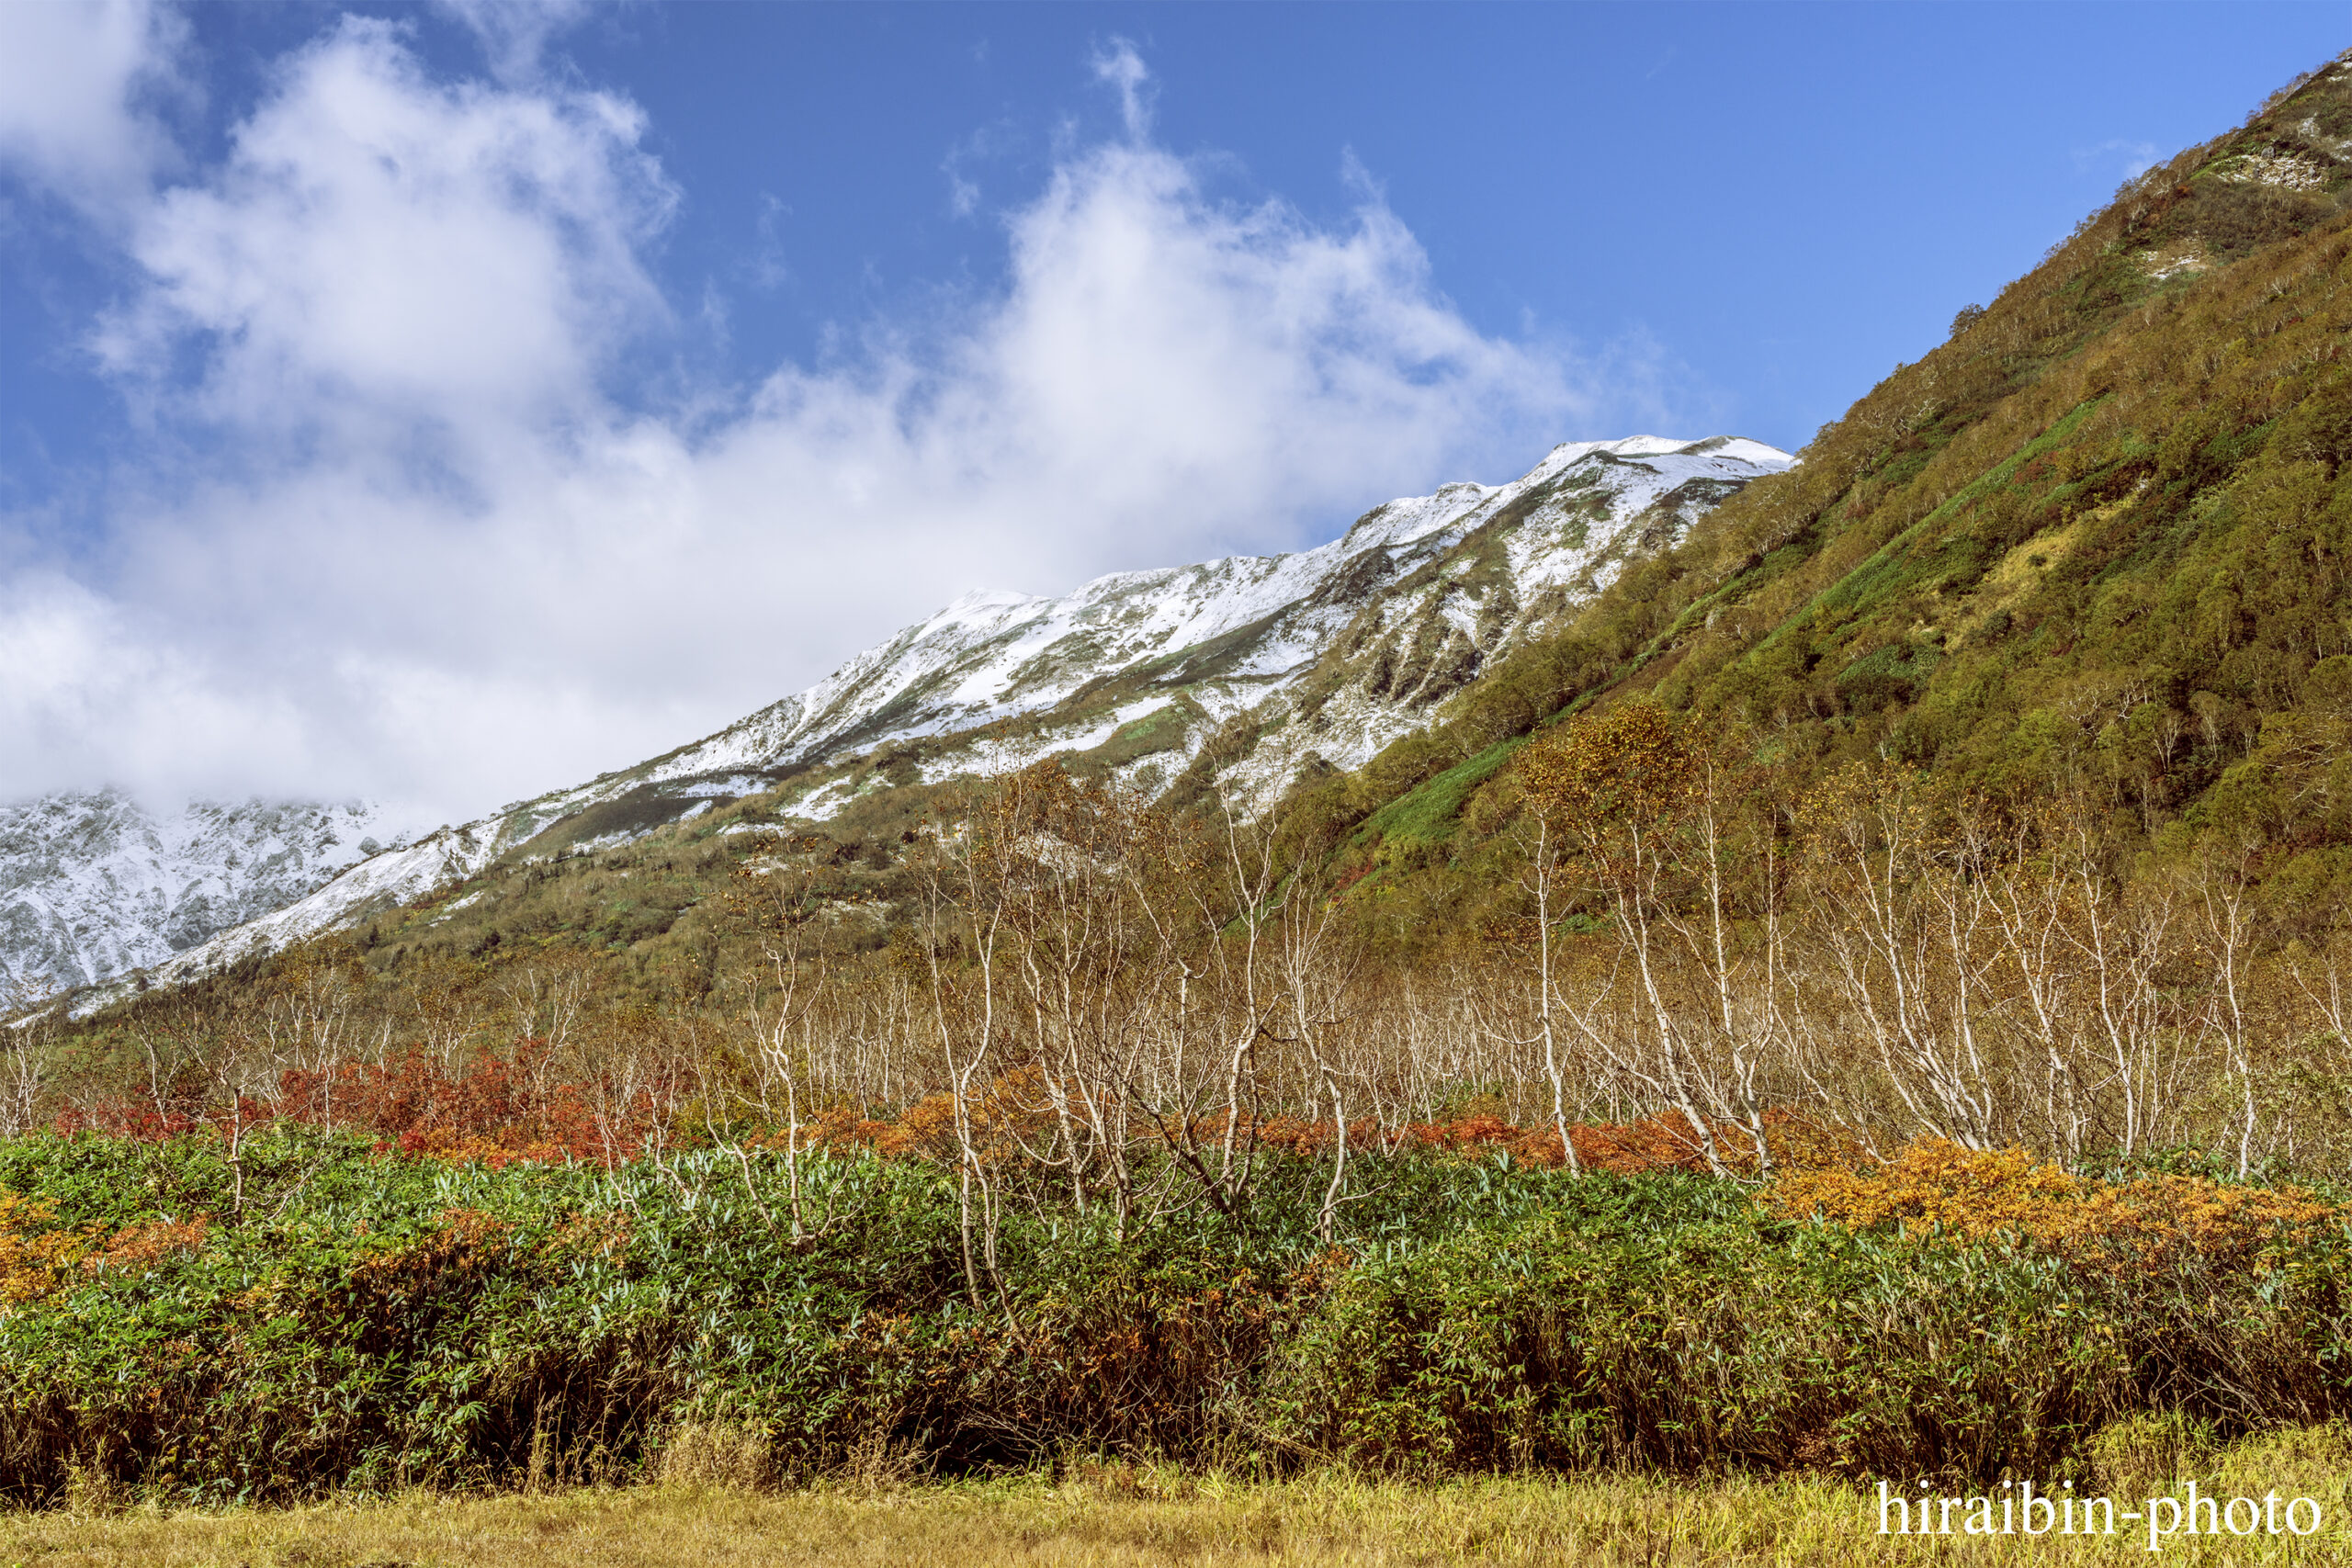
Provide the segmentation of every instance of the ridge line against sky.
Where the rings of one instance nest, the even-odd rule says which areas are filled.
[[[0,6],[0,799],[111,782],[147,794],[368,795],[451,820],[652,755],[770,702],[972,589],[1057,592],[1104,572],[1317,544],[1371,504],[1455,479],[1509,479],[1559,439],[1742,434],[1792,447],[2150,159],[2216,132],[2333,48],[2314,7],[2256,10],[2282,28],[2175,69],[2064,115],[2025,101],[2042,67],[2007,63],[1940,106],[1984,124],[1945,139],[1879,77],[1930,56],[1959,83],[2007,28],[2089,28],[2093,9],[1531,8],[602,7],[460,0],[440,6]],[[2133,65],[2215,11],[2127,9],[2101,80]],[[1788,91],[1801,51],[1843,102]],[[1919,143],[1911,164],[1866,145],[1893,124]],[[1810,148],[1811,170],[1739,152]]]

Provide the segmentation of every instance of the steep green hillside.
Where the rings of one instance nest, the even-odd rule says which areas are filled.
[[[1892,374],[1804,449],[1801,466],[1734,496],[1667,554],[1634,564],[1589,607],[1464,696],[1439,729],[1396,743],[1359,773],[1317,785],[1309,806],[1321,826],[1349,833],[1359,886],[1396,902],[1396,933],[1474,922],[1505,882],[1491,835],[1512,813],[1508,751],[1534,729],[1580,707],[1644,694],[1715,726],[1747,726],[1758,756],[1803,780],[1860,758],[1917,764],[1995,800],[2025,800],[2059,785],[2094,788],[2137,833],[2226,832],[2259,848],[2272,881],[2332,911],[2352,892],[2352,604],[2345,596],[2352,529],[2352,53],[2282,92],[2243,127],[2140,176],[1987,307],[1962,310],[1946,343]]]

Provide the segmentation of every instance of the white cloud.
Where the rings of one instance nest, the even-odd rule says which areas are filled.
[[[94,213],[111,214],[139,197],[153,171],[172,160],[172,143],[149,112],[155,99],[187,93],[173,64],[185,38],[185,27],[170,10],[143,0],[22,0],[0,6],[0,161]]]
[[[2134,179],[2161,160],[2156,144],[2149,141],[2121,139],[2111,139],[2092,146],[2075,149],[2073,155],[2077,171],[2086,172],[2104,167],[2114,167],[2123,180]]]
[[[435,8],[454,17],[474,33],[498,79],[512,84],[530,81],[539,74],[546,48],[553,39],[581,22],[590,13],[589,0],[435,0]]]
[[[1119,94],[1124,128],[1129,140],[1139,142],[1149,131],[1152,85],[1149,73],[1135,45],[1127,39],[1114,36],[1108,46],[1096,53],[1091,62],[1096,79],[1113,87]]]
[[[583,412],[602,355],[662,307],[635,248],[662,223],[672,197],[654,163],[634,150],[642,118],[629,104],[598,94],[542,95],[430,84],[390,25],[354,17],[281,68],[278,93],[237,131],[225,165],[204,183],[166,192],[138,223],[130,247],[150,282],[135,305],[110,317],[96,339],[101,360],[119,375],[162,376],[192,336],[209,348],[196,410],[247,428],[307,429],[325,422],[391,432],[424,425],[463,434],[511,420]]]
[[[1545,345],[1481,334],[1435,290],[1422,249],[1367,185],[1351,222],[1317,227],[1283,205],[1230,206],[1145,135],[1140,59],[1108,71],[1130,108],[1128,140],[1069,152],[1038,196],[1007,218],[1007,281],[868,332],[824,368],[783,366],[753,389],[692,386],[666,411],[615,394],[618,351],[674,330],[642,258],[675,200],[628,103],[565,88],[435,82],[390,27],[350,20],[286,62],[218,168],[150,203],[128,241],[145,280],[97,334],[106,365],[146,400],[164,456],[115,475],[103,549],[0,582],[0,667],[32,672],[0,697],[0,795],[112,778],[163,795],[187,789],[377,795],[455,818],[668,749],[820,677],[843,658],[976,586],[1058,592],[1098,572],[1313,542],[1370,503],[1453,477],[1505,478],[1553,440],[1660,422],[1656,364],[1636,348],[1602,370]]]
[[[282,691],[243,684],[235,671],[207,665],[194,649],[156,644],[136,622],[137,612],[54,573],[30,571],[0,583],[0,735],[15,765],[0,773],[0,784],[27,793],[62,782],[112,782],[160,797],[243,792],[254,783],[253,761],[257,755],[300,777],[323,776],[316,760],[288,753],[288,742],[300,747],[313,730]]]
[[[1010,126],[1002,121],[978,128],[953,145],[940,165],[949,183],[949,209],[956,218],[973,218],[981,209],[983,190],[974,172],[979,166],[1001,158],[1017,143]]]

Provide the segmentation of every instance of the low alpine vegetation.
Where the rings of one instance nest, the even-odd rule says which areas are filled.
[[[721,1143],[616,1162],[406,1157],[367,1136],[275,1122],[230,1144],[212,1129],[166,1138],[35,1134],[0,1151],[0,1489],[23,1505],[89,1492],[213,1501],[661,1476],[764,1486],[828,1472],[946,1474],[1088,1462],[1170,1463],[1275,1475],[1334,1464],[1412,1476],[1633,1466],[1688,1473],[2098,1477],[2102,1431],[2153,1415],[2222,1436],[2352,1415],[2346,1364],[2352,1211],[2332,1193],[2152,1169],[2088,1180],[2023,1158],[1922,1143],[1885,1168],[1815,1164],[1792,1138],[1781,1172],[1764,1182],[1671,1168],[1581,1174],[1513,1159],[1480,1130],[1361,1156],[1367,1182],[1327,1238],[1320,1159],[1275,1153],[1246,1207],[1195,1204],[1139,1226],[1037,1187],[1007,1209],[986,1261],[967,1260],[957,1162],[921,1151]]]

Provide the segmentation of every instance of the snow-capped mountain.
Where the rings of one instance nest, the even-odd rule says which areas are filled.
[[[975,592],[854,660],[817,686],[776,704],[702,741],[560,798],[607,798],[623,781],[636,789],[732,782],[912,742],[923,780],[1016,765],[1056,751],[1091,752],[1150,716],[1177,705],[1194,743],[1209,725],[1248,711],[1282,725],[1287,745],[1261,746],[1270,755],[1313,748],[1336,766],[1357,766],[1540,622],[1600,591],[1632,554],[1672,542],[1700,514],[1755,478],[1790,466],[1786,453],[1738,437],[1688,443],[1640,435],[1611,443],[1563,444],[1525,477],[1501,487],[1463,483],[1374,509],[1340,538],[1313,550],[1105,576],[1058,600],[1002,592]],[[857,785],[845,776],[813,782],[794,802],[799,816],[830,816]],[[1185,747],[1173,734],[1122,771],[1146,788]],[[1360,678],[1316,692],[1307,677],[1352,666]],[[1280,697],[1284,713],[1259,712]]]
[[[79,986],[165,961],[222,931],[300,899],[383,848],[375,835],[392,840],[375,808],[360,805],[195,803],[159,816],[119,791],[62,792],[29,803],[0,807],[0,996]]]
[[[1358,766],[1475,678],[1487,661],[1602,589],[1631,558],[1671,545],[1697,517],[1753,479],[1791,466],[1787,453],[1735,436],[1692,442],[1638,436],[1557,446],[1526,476],[1499,487],[1463,482],[1373,509],[1338,538],[1312,550],[1104,576],[1061,598],[974,592],[847,663],[820,683],[673,752],[377,855],[302,897],[166,961],[153,977],[169,984],[411,900],[507,857],[532,858],[617,843],[745,795],[761,795],[777,816],[821,822],[871,790],[1003,771],[1058,752],[1153,795],[1189,776],[1253,802],[1269,799],[1306,766]],[[80,1003],[96,1006],[120,987],[107,987]]]

